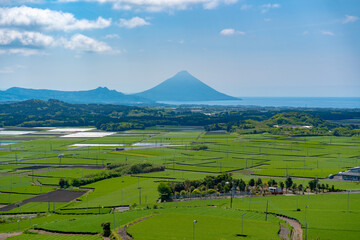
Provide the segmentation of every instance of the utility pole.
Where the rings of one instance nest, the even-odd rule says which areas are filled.
[[[114,227],[114,231],[116,228],[115,215],[115,208],[113,208],[113,217]]]
[[[233,184],[232,188],[231,197],[230,208],[232,208],[233,196],[235,192],[235,189],[234,182],[232,182],[232,186]]]
[[[268,209],[268,201],[267,199],[266,210],[265,221],[267,221]]]
[[[308,206],[305,206],[305,214],[304,223],[306,228],[305,231],[305,240],[307,240],[307,229],[308,225],[306,221],[306,211]]]
[[[347,205],[347,213],[349,213],[349,198],[351,190],[349,191],[348,192]]]
[[[244,212],[242,215],[242,224],[241,231],[241,235],[243,235],[243,218],[245,214]]]
[[[193,223],[193,240],[195,240],[195,225],[197,222],[197,220],[194,220]]]
[[[250,212],[251,199],[251,193],[250,191],[249,202],[249,210]]]

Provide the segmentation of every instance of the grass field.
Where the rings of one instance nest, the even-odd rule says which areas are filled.
[[[154,216],[146,220],[136,224],[128,228],[128,232],[136,239],[192,239],[193,233],[193,221],[197,220],[195,233],[196,239],[238,239],[237,234],[241,234],[241,229],[242,221],[240,216],[245,213],[243,225],[243,233],[250,239],[279,239],[277,233],[279,226],[279,219],[273,217],[269,217],[268,221],[264,221],[264,214],[219,209],[203,208],[197,208],[193,209],[185,208],[178,208],[169,210],[159,211],[159,215]],[[259,226],[263,229],[259,232]]]
[[[328,194],[326,195],[306,195],[262,197],[250,197],[233,199],[233,208],[245,211],[266,212],[266,206],[268,202],[268,212],[279,214],[295,218],[299,220],[304,227],[305,225],[305,206],[307,206],[306,211],[306,221],[308,224],[308,233],[311,239],[357,239],[359,235],[360,221],[360,194]],[[230,199],[206,199],[208,200],[169,203],[165,204],[169,207],[181,207],[183,206],[192,207],[196,206],[201,207],[208,205],[214,205],[221,207],[230,208]],[[349,213],[347,210],[348,196],[349,198]]]
[[[216,175],[225,171],[230,172],[234,178],[241,178],[247,182],[252,178],[262,178],[263,182],[273,179],[284,182],[286,177],[291,176],[296,184],[306,186],[311,179],[320,177],[320,182],[344,190],[360,190],[360,182],[348,182],[323,179],[331,175],[359,165],[360,153],[360,138],[325,136],[299,137],[279,136],[267,134],[255,134],[243,135],[206,132],[199,128],[164,127],[158,126],[150,129],[126,131],[110,136],[95,138],[63,138],[56,134],[22,135],[6,136],[6,142],[16,142],[0,149],[0,204],[5,205],[19,202],[31,197],[58,189],[59,178],[80,178],[105,170],[89,168],[96,166],[100,168],[110,163],[142,163],[146,162],[165,166],[166,171],[112,178],[81,186],[88,189],[89,193],[69,203],[46,203],[32,202],[7,212],[1,212],[6,218],[12,214],[45,212],[47,216],[35,217],[33,219],[21,218],[19,224],[15,221],[0,224],[0,232],[10,232],[21,231],[36,226],[47,230],[96,234],[101,232],[101,222],[109,221],[117,227],[151,215],[152,217],[129,227],[127,231],[137,239],[192,239],[192,221],[197,219],[196,230],[197,239],[238,239],[242,213],[244,213],[244,232],[248,239],[277,239],[278,235],[280,220],[271,214],[266,222],[263,217],[268,202],[268,212],[284,215],[298,219],[305,229],[304,215],[306,206],[309,239],[357,239],[360,235],[360,194],[335,194],[240,198],[233,201],[233,210],[229,209],[229,199],[210,199],[156,204],[161,209],[146,209],[155,205],[159,197],[157,190],[158,182],[167,181],[201,180],[208,175]],[[114,146],[73,147],[72,144],[123,144],[126,149],[121,151]],[[132,205],[136,210],[112,214],[110,208],[124,205]],[[10,239],[53,239],[45,235],[23,234]],[[153,143],[171,144],[175,146],[157,148],[146,146]],[[61,237],[56,239],[78,239],[79,235],[55,235]],[[89,235],[87,239],[99,239]],[[349,198],[349,212],[346,211]],[[199,146],[206,146],[200,151]],[[49,215],[48,211],[57,213]]]
[[[99,240],[104,239],[99,236],[83,235],[62,235],[58,234],[56,235],[42,234],[24,234],[20,235],[8,238],[10,240]]]

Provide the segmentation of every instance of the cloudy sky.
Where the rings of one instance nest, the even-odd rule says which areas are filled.
[[[263,0],[80,0],[0,0],[0,90],[12,87],[41,88],[64,90],[85,90],[103,86],[127,93],[139,92],[152,87],[182,70],[187,70],[202,81],[220,91],[235,96],[315,96],[360,97],[360,0],[354,0]]]

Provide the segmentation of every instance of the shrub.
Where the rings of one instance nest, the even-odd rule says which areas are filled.
[[[80,180],[76,178],[74,179],[72,179],[71,185],[75,187],[79,187],[81,184]]]
[[[196,195],[200,195],[201,193],[199,189],[194,189],[191,194]]]
[[[172,194],[172,190],[169,184],[170,183],[165,183],[163,182],[158,185],[158,191],[160,195],[160,197],[162,201],[169,199],[170,195]]]
[[[104,222],[106,223],[102,223],[101,225],[103,229],[103,236],[105,237],[109,237],[111,233],[110,222]]]
[[[215,190],[213,189],[208,189],[207,193],[210,194],[216,193],[215,192]]]
[[[60,178],[59,183],[60,188],[61,188],[65,189],[69,187],[69,183],[68,180],[64,179],[65,178]]]

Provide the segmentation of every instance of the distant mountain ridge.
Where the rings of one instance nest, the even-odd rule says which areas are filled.
[[[110,90],[105,87],[99,87],[95,89],[91,90],[83,91],[61,91],[57,90],[37,89],[30,89],[24,88],[14,87],[4,91],[0,91],[0,101],[20,101],[32,99],[37,99],[44,100],[55,99],[71,103],[79,103],[86,104],[90,103],[107,104],[145,104],[154,103],[154,101],[137,96],[127,95],[124,94],[115,90]]]
[[[231,100],[239,100],[239,98],[233,97],[222,93],[215,90],[196,78],[186,71],[181,71],[172,77],[168,79],[156,86],[150,89],[133,95],[146,98],[156,101],[208,101]]]
[[[110,90],[105,87],[99,87],[93,90],[79,91],[66,91],[42,89],[33,89],[14,87],[8,89],[4,91],[0,91],[0,102],[13,102],[34,99],[44,100],[55,99],[66,102],[71,103],[88,104],[92,103],[101,104],[121,104],[125,105],[142,104],[154,104],[158,101],[185,101],[208,101],[231,100],[238,100],[240,99],[222,93],[215,90],[199,80],[186,71],[182,71],[171,77],[160,84],[146,91],[135,94],[125,94],[114,90]]]

